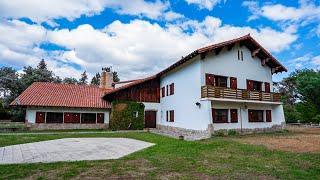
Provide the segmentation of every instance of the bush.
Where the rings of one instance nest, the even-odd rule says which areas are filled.
[[[136,102],[128,101],[115,101],[113,102],[112,103],[112,108],[109,126],[111,130],[139,130],[144,128],[144,105],[145,104]]]
[[[219,130],[215,132],[214,135],[217,136],[225,136],[225,131],[223,130]]]
[[[312,118],[312,122],[318,124],[320,124],[320,114],[316,115],[316,116]]]
[[[298,113],[295,107],[296,106],[289,105],[285,105],[283,106],[284,110],[285,119],[286,123],[297,123],[299,119],[301,116],[299,112]]]
[[[232,136],[237,134],[237,131],[233,129],[229,130],[228,131],[228,135],[231,136]]]
[[[12,109],[10,113],[11,115],[11,120],[14,122],[25,122],[25,110],[21,109],[13,109],[13,111]]]
[[[312,122],[312,120],[318,113],[317,108],[312,103],[308,102],[300,102],[296,104],[296,108],[300,115],[300,116],[299,120],[300,119],[302,123],[308,123]]]

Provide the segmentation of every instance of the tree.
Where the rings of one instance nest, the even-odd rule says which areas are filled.
[[[119,82],[120,80],[119,76],[118,78],[118,73],[115,71],[113,71],[113,82]]]
[[[41,59],[41,60],[38,65],[37,68],[43,70],[47,70],[47,64],[46,64],[44,59]]]
[[[302,100],[312,103],[317,109],[319,114],[320,112],[320,72],[312,70],[306,69],[299,72],[299,76],[297,76],[297,89],[300,95]]]
[[[78,80],[74,78],[67,77],[63,79],[62,82],[62,83],[67,84],[77,84],[78,82]]]
[[[101,78],[100,73],[96,73],[94,77],[93,77],[91,81],[91,85],[99,85],[100,84],[100,80]]]
[[[87,82],[88,78],[86,71],[85,71],[81,74],[81,78],[79,80],[78,84],[83,85],[85,85],[89,83]]]

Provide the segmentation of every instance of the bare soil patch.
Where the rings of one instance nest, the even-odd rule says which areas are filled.
[[[247,144],[262,145],[272,150],[279,150],[292,152],[307,153],[320,153],[320,128],[302,127],[294,127],[290,126],[286,128],[290,132],[284,135],[284,134],[277,135],[277,134],[272,135],[268,134],[264,135],[258,135],[242,136],[238,138],[234,138],[236,141]]]

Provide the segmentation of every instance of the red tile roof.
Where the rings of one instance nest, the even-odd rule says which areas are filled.
[[[111,108],[111,104],[108,102],[102,99],[103,95],[111,89],[102,89],[97,86],[80,85],[64,84],[60,84],[44,82],[35,82],[30,86],[18,97],[9,105],[14,106],[34,106],[57,107],[80,108],[100,108],[98,109],[107,108]]]

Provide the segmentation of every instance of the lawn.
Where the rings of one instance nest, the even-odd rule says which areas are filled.
[[[157,144],[147,149],[137,152],[118,160],[67,162],[40,164],[6,165],[0,165],[0,179],[8,179],[25,178],[34,179],[38,178],[53,179],[66,179],[73,178],[77,179],[88,178],[119,178],[170,179],[274,179],[320,179],[320,153],[300,153],[272,150],[260,145],[244,144],[238,141],[236,137],[214,137],[207,140],[190,142],[178,140],[145,132],[116,133],[78,134],[66,134],[62,132],[57,134],[43,135],[45,134],[15,135],[0,136],[0,146],[54,139],[72,137],[124,137],[138,139]],[[278,135],[286,137],[286,133]],[[287,136],[291,136],[290,132]]]

